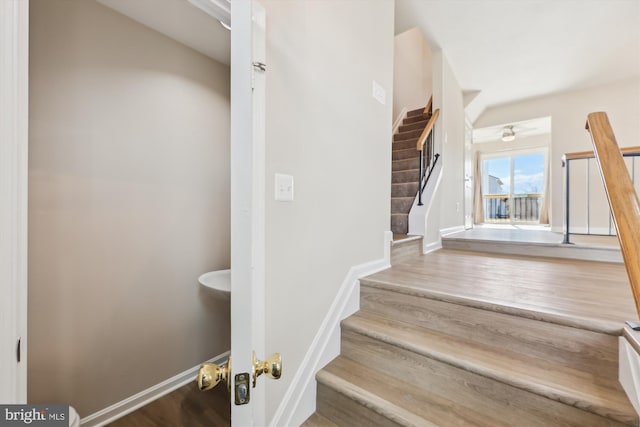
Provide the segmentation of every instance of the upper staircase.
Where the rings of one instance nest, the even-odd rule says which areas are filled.
[[[421,157],[421,150],[417,150],[418,143],[433,116],[431,99],[426,107],[409,111],[393,137],[392,150],[392,181],[391,204],[391,230],[397,234],[408,234],[408,216],[419,189],[419,183],[424,176],[424,171],[430,166],[432,157],[432,145],[425,146],[426,153]],[[423,162],[423,170],[419,169],[421,161]]]

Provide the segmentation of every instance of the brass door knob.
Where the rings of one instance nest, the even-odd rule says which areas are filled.
[[[252,368],[253,386],[255,389],[256,385],[257,377],[265,373],[270,379],[278,379],[281,377],[282,367],[281,355],[279,353],[275,353],[271,355],[264,361],[256,360],[255,351],[252,355]]]
[[[213,388],[223,380],[227,383],[227,387],[230,388],[231,358],[227,363],[220,366],[214,363],[205,363],[201,364],[196,380],[198,387],[200,391],[207,391]]]

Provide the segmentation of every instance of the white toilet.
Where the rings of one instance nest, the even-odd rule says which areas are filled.
[[[79,427],[80,425],[80,417],[73,407],[69,405],[69,427]]]

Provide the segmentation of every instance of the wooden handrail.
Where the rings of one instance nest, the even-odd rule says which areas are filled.
[[[605,112],[596,112],[588,115],[586,126],[590,133],[592,138],[596,158],[600,169],[622,253],[623,258],[629,279],[637,311],[640,317],[640,202],[607,116]]]
[[[593,151],[584,151],[582,152],[567,153],[563,155],[563,160],[571,160],[584,159],[595,158],[595,155]],[[640,154],[640,146],[636,146],[632,147],[628,147],[620,148],[620,151],[622,155],[629,154]]]
[[[423,114],[426,114],[424,115],[431,113],[433,97],[431,96],[428,101],[427,106],[426,104]]]
[[[418,139],[416,147],[417,151],[422,151],[427,138],[432,130],[439,115],[439,109],[436,109],[433,113],[426,126]]]

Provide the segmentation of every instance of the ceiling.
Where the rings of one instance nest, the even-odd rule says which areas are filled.
[[[230,32],[223,27],[218,21],[191,4],[188,0],[96,0],[99,2],[121,13],[138,22],[182,43],[219,62],[229,65],[230,61]]]
[[[397,34],[419,25],[433,50],[443,49],[468,100],[467,113],[472,121],[476,120],[485,108],[518,100],[597,85],[640,76],[640,0],[395,0],[395,29]],[[185,0],[98,0],[99,2],[220,62],[230,64],[230,33],[215,20]]]
[[[463,90],[469,93],[481,91],[466,110],[473,122],[488,107],[552,93],[588,87],[640,76],[640,0],[396,0],[395,13],[395,30],[397,34],[419,25],[433,50],[442,48]]]

